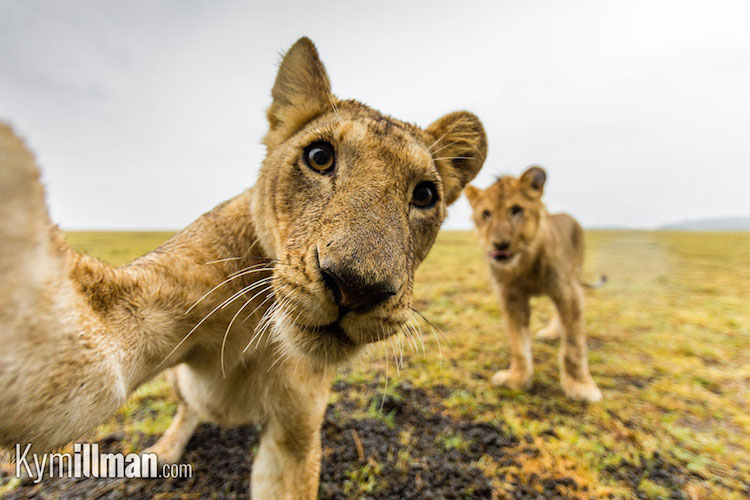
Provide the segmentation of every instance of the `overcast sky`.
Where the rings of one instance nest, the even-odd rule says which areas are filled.
[[[313,38],[329,73],[336,96],[355,98],[393,116],[425,126],[447,112],[466,108],[481,117],[489,137],[489,156],[475,184],[486,188],[497,174],[518,173],[531,163],[544,165],[549,175],[545,198],[550,210],[572,212],[586,227],[609,226],[654,227],[673,220],[750,214],[750,1],[604,1],[298,2],[128,1],[0,1],[0,119],[10,121],[28,141],[43,168],[53,219],[66,228],[180,228],[210,208],[253,184],[264,150],[260,142],[266,128],[264,115],[280,54],[303,34]],[[453,208],[445,228],[470,228],[468,204],[462,198]]]

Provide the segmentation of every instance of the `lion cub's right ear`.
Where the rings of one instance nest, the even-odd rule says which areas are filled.
[[[444,116],[431,124],[425,131],[432,136],[434,142],[430,147],[434,161],[443,180],[445,193],[445,201],[448,206],[456,201],[467,184],[475,178],[484,163],[487,152],[487,138],[482,124],[478,117],[468,111],[457,111]]]
[[[314,44],[309,38],[303,37],[296,42],[285,55],[280,66],[272,91],[273,102],[267,112],[269,130],[264,139],[264,144],[271,150],[294,134],[315,117],[331,109],[335,98],[331,95],[329,79]]]
[[[480,189],[472,185],[467,185],[464,190],[464,194],[465,194],[471,206],[474,207],[480,196],[483,190]]]

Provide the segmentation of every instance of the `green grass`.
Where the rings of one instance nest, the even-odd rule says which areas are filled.
[[[391,357],[389,368],[390,384],[405,380],[428,391],[442,384],[450,391],[443,401],[446,414],[479,421],[500,422],[540,450],[517,465],[502,467],[485,455],[476,465],[497,479],[495,486],[502,497],[502,480],[508,474],[564,474],[589,487],[590,496],[631,496],[633,492],[611,472],[626,463],[647,466],[657,454],[666,464],[687,474],[683,493],[697,497],[740,498],[750,489],[750,413],[747,406],[750,374],[750,233],[688,233],[617,231],[589,231],[586,276],[590,281],[605,272],[610,278],[605,288],[587,294],[586,319],[589,338],[591,372],[604,394],[604,402],[592,405],[567,401],[558,385],[557,343],[534,343],[535,385],[529,393],[493,388],[488,381],[494,371],[509,364],[503,323],[480,250],[471,232],[444,232],[418,272],[414,306],[439,327],[447,339],[440,342],[425,329],[425,354],[406,351],[404,367],[396,374]],[[162,378],[141,388],[112,421],[99,429],[99,436],[119,429],[129,433],[161,433],[174,410],[174,399]],[[116,264],[123,264],[153,248],[168,237],[169,233],[73,233],[68,233],[72,246]],[[382,387],[386,366],[381,348],[374,347],[374,359],[366,356],[340,375],[361,389],[362,415],[374,412],[367,406],[373,395],[366,382],[375,381]],[[369,463],[348,480],[351,494],[364,494],[376,487],[378,463]],[[547,299],[534,300],[533,330],[543,327],[553,308]],[[645,477],[637,488],[653,499],[668,494],[665,488]],[[442,435],[436,445],[450,450],[468,445],[455,435]]]

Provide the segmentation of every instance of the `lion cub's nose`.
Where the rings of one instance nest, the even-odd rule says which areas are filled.
[[[507,250],[510,246],[510,242],[506,240],[505,241],[499,242],[494,242],[493,245],[497,250],[503,251]]]
[[[341,311],[342,316],[349,311],[355,311],[369,305],[373,305],[391,296],[397,294],[387,283],[367,283],[366,279],[354,273],[343,270],[338,270],[332,265],[322,262],[320,267],[324,282],[331,291]]]

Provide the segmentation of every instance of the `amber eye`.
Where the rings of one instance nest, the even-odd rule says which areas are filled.
[[[515,216],[520,214],[523,213],[523,209],[521,206],[517,205],[513,205],[510,210],[511,215]]]
[[[487,219],[491,216],[491,212],[490,211],[485,209],[485,210],[482,211],[482,218],[486,220]]]
[[[335,157],[333,148],[329,143],[322,141],[318,141],[307,146],[304,151],[303,157],[305,162],[308,167],[319,173],[327,173],[332,170],[335,164]]]
[[[434,206],[438,199],[437,189],[434,183],[427,181],[425,181],[418,184],[413,191],[412,202],[416,207],[424,209]]]

